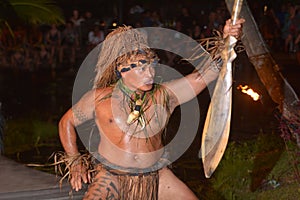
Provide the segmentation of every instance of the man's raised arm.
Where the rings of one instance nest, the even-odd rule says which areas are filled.
[[[207,85],[217,78],[220,69],[222,65],[222,60],[217,60],[210,63],[206,63],[208,66],[200,66],[201,69],[206,69],[201,71],[195,70],[190,74],[182,78],[165,83],[166,88],[170,89],[171,95],[177,101],[172,101],[174,102],[172,106],[176,106],[191,100],[207,87]],[[223,37],[225,38],[229,35],[233,36],[237,38],[240,38],[242,34],[242,25],[246,20],[242,19],[237,20],[236,24],[232,26],[231,19],[227,20],[223,30]]]

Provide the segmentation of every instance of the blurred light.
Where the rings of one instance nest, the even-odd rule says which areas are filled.
[[[266,15],[268,8],[266,4],[264,7],[264,15]]]
[[[241,85],[240,85],[236,88],[240,90],[244,93],[252,97],[253,100],[256,101],[260,99],[260,95],[254,91],[252,90],[254,89],[249,88],[248,85],[243,86]]]

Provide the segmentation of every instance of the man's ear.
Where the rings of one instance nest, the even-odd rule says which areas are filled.
[[[121,72],[120,72],[116,69],[115,68],[115,72],[118,79],[122,78]]]

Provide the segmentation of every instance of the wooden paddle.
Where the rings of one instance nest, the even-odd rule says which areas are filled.
[[[225,48],[222,53],[223,66],[222,67],[218,78],[216,84],[206,118],[203,131],[201,149],[199,153],[202,158],[203,165],[206,178],[210,178],[213,173],[217,167],[223,155],[227,145],[229,136],[230,128],[231,117],[232,101],[232,61],[236,58],[236,54],[234,50],[234,47],[237,41],[236,37],[228,36],[225,40]],[[233,7],[232,18],[232,23],[235,24],[240,12],[242,6],[243,0],[235,0]]]

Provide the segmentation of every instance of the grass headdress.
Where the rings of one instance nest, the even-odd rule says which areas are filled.
[[[94,88],[101,88],[106,87],[116,82],[118,78],[115,72],[116,66],[122,63],[131,57],[134,53],[138,54],[139,50],[143,50],[147,54],[151,53],[154,54],[150,49],[148,45],[146,33],[138,29],[134,29],[129,26],[121,26],[109,33],[106,38],[101,45],[98,60],[96,67],[96,76],[94,80]]]

